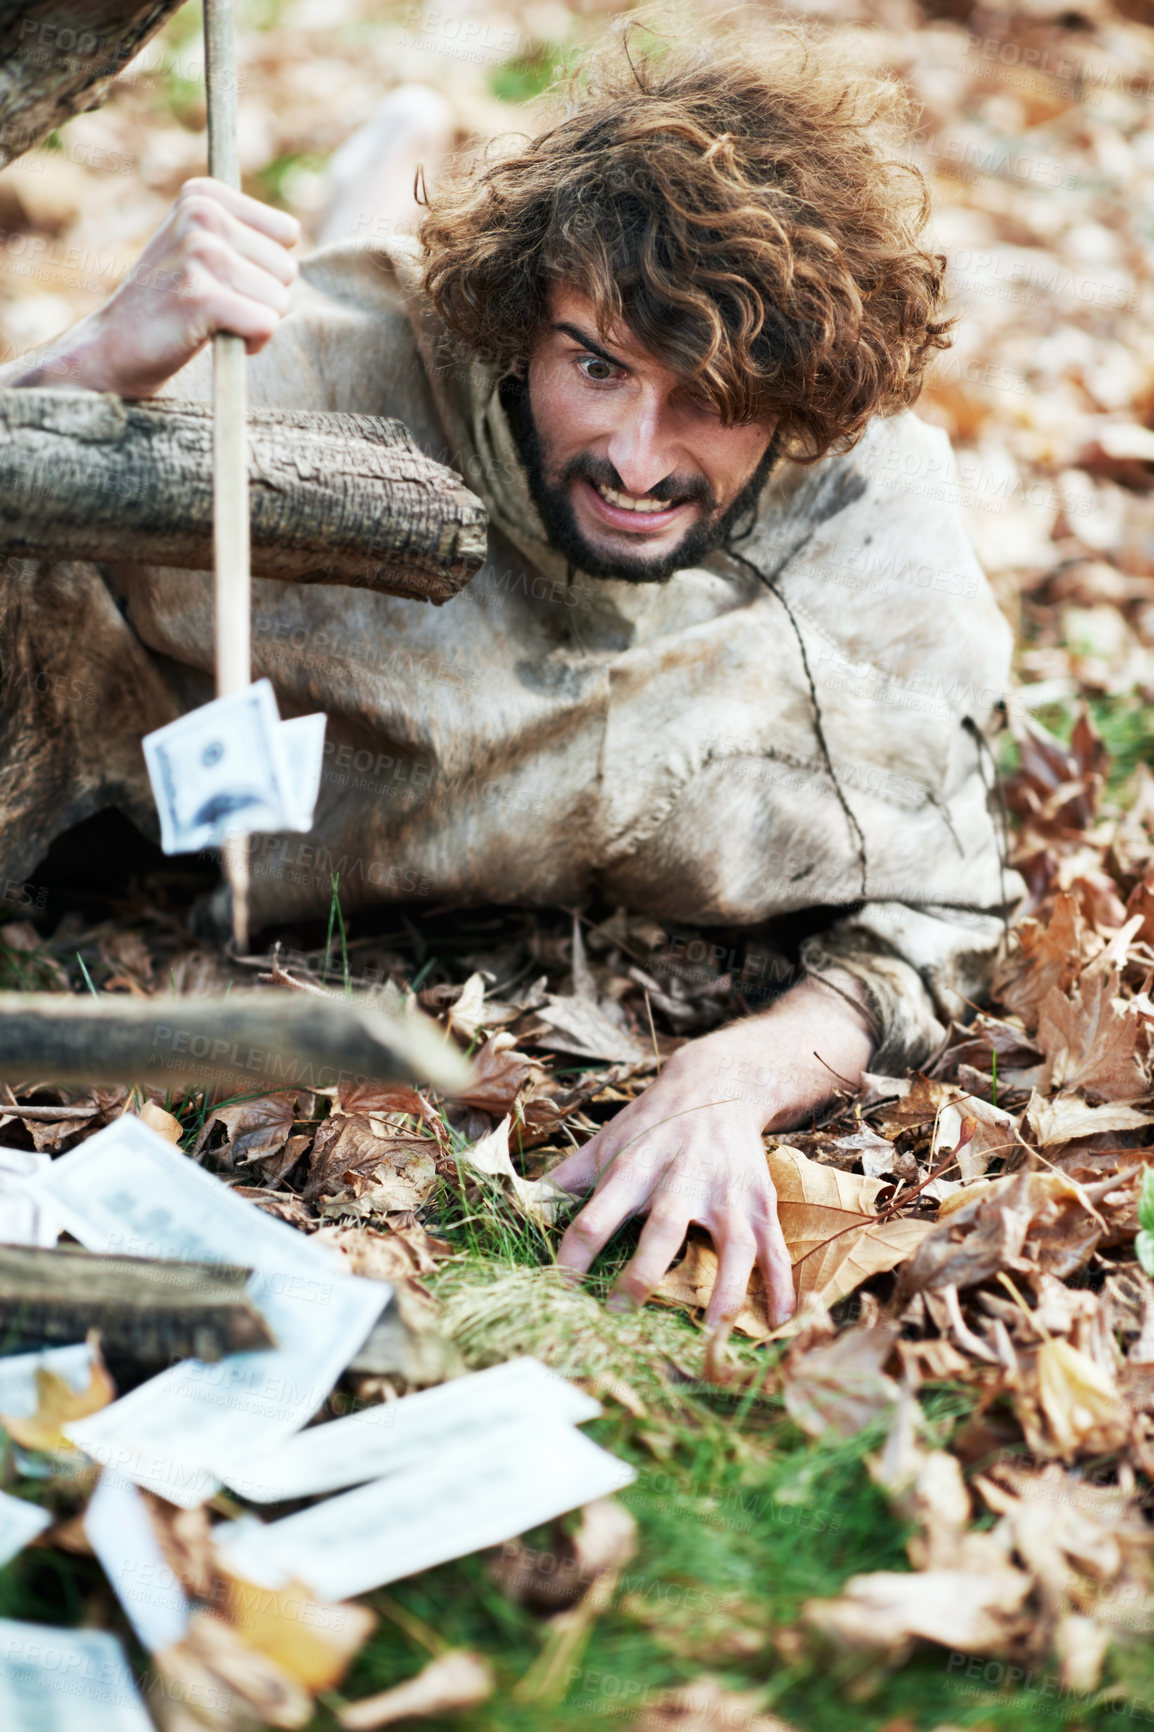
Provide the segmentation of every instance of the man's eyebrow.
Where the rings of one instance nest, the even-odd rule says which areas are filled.
[[[626,363],[606,350],[596,341],[578,327],[566,322],[555,322],[552,327],[556,331],[565,334],[609,364],[629,371]]]

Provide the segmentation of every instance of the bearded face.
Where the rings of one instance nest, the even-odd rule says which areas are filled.
[[[505,398],[532,494],[550,541],[576,568],[593,577],[664,583],[674,572],[693,566],[721,545],[757,502],[773,463],[772,428],[761,423],[723,426],[715,408],[637,344],[626,328],[614,331],[603,341],[596,333],[590,302],[576,291],[557,288],[551,296],[549,324],[530,357],[524,380],[507,390]]]

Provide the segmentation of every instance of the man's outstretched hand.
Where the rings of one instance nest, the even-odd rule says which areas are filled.
[[[169,214],[130,273],[111,298],[50,346],[33,366],[7,368],[2,382],[11,386],[66,385],[113,392],[126,397],[144,397],[162,388],[219,330],[241,335],[250,354],[258,352],[269,340],[290,304],[289,288],[298,271],[290,252],[300,237],[297,219],[204,176],[186,182]]]
[[[634,1214],[648,1214],[636,1253],[619,1276],[614,1305],[644,1304],[680,1250],[690,1222],[708,1229],[719,1258],[718,1277],[706,1319],[710,1326],[731,1322],[742,1308],[751,1271],[757,1264],[764,1279],[771,1326],[784,1322],[794,1311],[793,1281],[762,1140],[762,1131],[796,1125],[830,1096],[841,1080],[856,1085],[869,1061],[872,1041],[853,977],[837,972],[824,981],[807,980],[782,997],[771,1010],[689,1043],[676,1053],[644,1093],[549,1175],[564,1190],[595,1193],[566,1231],[557,1254],[560,1266],[583,1275],[618,1228]]]

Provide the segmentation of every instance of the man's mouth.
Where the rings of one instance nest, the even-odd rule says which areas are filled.
[[[599,519],[615,527],[628,529],[634,532],[652,533],[671,523],[693,502],[685,499],[671,503],[654,500],[651,496],[628,493],[594,481],[584,480],[583,484]]]

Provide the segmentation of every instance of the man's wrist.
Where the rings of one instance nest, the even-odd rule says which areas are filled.
[[[707,1094],[717,1105],[728,1105],[749,1114],[758,1133],[788,1104],[778,1069],[772,1062],[773,1050],[772,1035],[759,1018],[749,1018],[710,1033],[683,1046],[666,1065],[666,1072],[692,1085],[696,1092]]]
[[[93,314],[39,353],[25,368],[8,382],[13,387],[47,387],[80,389],[121,394],[117,376],[109,363],[107,340],[97,313]]]
[[[750,1016],[689,1043],[675,1055],[677,1070],[700,1086],[707,1084],[713,1098],[743,1107],[756,1119],[758,1130],[778,1130],[802,1121],[842,1087],[856,1088],[873,1048],[869,1011],[856,979],[840,969],[831,980],[806,979],[761,1015]]]

